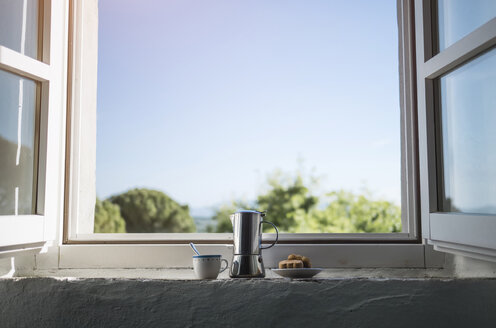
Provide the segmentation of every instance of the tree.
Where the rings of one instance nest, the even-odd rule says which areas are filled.
[[[298,221],[292,232],[310,232],[333,233],[378,233],[401,232],[401,207],[384,200],[373,200],[369,192],[365,194],[356,194],[342,190],[339,191],[331,192],[326,195],[328,205],[322,210],[316,210],[311,213],[312,215],[304,217]]]
[[[362,232],[375,233],[401,232],[401,208],[393,203],[383,200],[375,200],[371,193],[357,194],[342,190],[331,192],[320,198],[312,194],[311,189],[306,186],[318,183],[314,177],[305,180],[299,172],[295,177],[285,176],[277,171],[268,178],[269,190],[258,196],[256,202],[251,208],[258,210],[267,210],[267,219],[277,225],[281,232],[318,233],[358,233]],[[229,205],[221,206],[216,212],[212,219],[218,224],[215,228],[211,227],[208,232],[233,232],[228,216],[241,207],[237,202],[233,202]],[[264,232],[271,232],[272,227],[264,225]]]
[[[133,189],[121,194],[114,196],[109,199],[113,204],[120,205],[121,214],[125,221],[127,232],[134,233],[144,233],[159,232],[166,233],[195,232],[196,228],[193,219],[190,215],[188,206],[179,204],[164,193],[160,191],[147,189]]]
[[[210,232],[232,232],[232,227],[228,216],[240,209],[251,209],[267,212],[267,220],[276,224],[281,232],[290,232],[296,225],[296,221],[309,214],[318,202],[318,197],[311,195],[310,191],[304,184],[304,180],[301,174],[298,172],[295,178],[285,175],[277,170],[268,177],[268,191],[258,196],[254,204],[250,206],[245,202],[241,202],[235,201],[230,204],[221,206],[216,212],[212,218],[218,225],[214,228],[212,227],[207,230]],[[273,228],[268,225],[263,225],[263,232],[271,232]]]
[[[240,210],[253,208],[245,202],[237,201],[229,204],[221,205],[215,212],[212,218],[212,221],[216,222],[216,226],[210,225],[207,228],[207,232],[215,232],[220,233],[229,232],[233,232],[232,224],[230,220],[230,215]]]
[[[216,226],[209,225],[207,228],[207,232],[215,232],[219,233],[228,232],[233,232],[232,225],[229,216],[237,211],[237,207],[235,201],[231,204],[223,205],[216,210],[212,218],[213,221],[216,222]]]
[[[107,200],[101,201],[97,197],[95,207],[95,212],[94,233],[126,233],[126,224],[125,220],[121,217],[120,209],[118,205],[114,204]]]
[[[268,220],[275,224],[280,231],[290,232],[299,220],[308,215],[314,209],[318,202],[318,197],[312,195],[309,189],[304,184],[304,180],[301,174],[297,173],[296,177],[292,178],[284,175],[276,171],[268,179],[269,190],[264,194],[257,196],[257,208],[262,211],[267,211]],[[274,228],[268,226],[264,226],[264,231],[269,231]]]

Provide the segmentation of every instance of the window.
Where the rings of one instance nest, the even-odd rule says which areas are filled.
[[[63,154],[59,150],[64,147],[60,138],[63,134],[59,128],[65,115],[63,105],[65,92],[63,80],[64,48],[64,36],[57,33],[51,34],[51,30],[63,31],[65,16],[62,8],[52,8],[51,1],[26,0],[22,1],[0,1],[0,199],[0,255],[7,254],[24,249],[40,249],[46,242],[55,238],[55,229],[60,213],[61,198],[59,193],[62,181]]]
[[[152,2],[146,4],[101,1],[99,5],[99,58],[96,161],[97,193],[100,198],[112,197],[111,201],[97,202],[97,213],[122,212],[128,232],[197,232],[198,236],[163,235],[144,238],[167,239],[199,239],[229,240],[229,235],[204,234],[207,230],[220,233],[229,231],[228,213],[241,207],[268,210],[268,218],[276,222],[284,233],[309,233],[303,237],[317,239],[349,239],[353,235],[332,235],[328,232],[373,232],[377,234],[361,237],[379,240],[418,241],[414,194],[414,167],[404,164],[415,148],[413,134],[415,122],[409,117],[412,106],[405,100],[400,111],[399,95],[397,9],[394,1],[378,6],[365,1],[359,5],[371,7],[353,18],[373,27],[365,31],[348,19],[341,19],[335,8],[349,16],[356,11],[351,4],[320,2],[310,6],[292,3],[283,10],[268,2],[199,4],[184,2],[176,5]],[[144,235],[94,235],[100,227],[93,228],[94,168],[83,165],[76,170],[81,176],[71,179],[80,196],[70,197],[69,207],[77,209],[70,217],[66,239],[70,240],[141,239]],[[295,166],[299,155],[310,158],[309,164],[323,170],[334,182],[324,181],[320,195],[307,192],[308,181],[298,180],[296,173],[287,185],[278,180],[256,195],[258,170],[258,185],[264,185],[265,175],[279,168],[289,172]],[[93,124],[90,130],[75,128],[73,159],[85,157],[84,161],[94,161],[94,151],[87,143],[95,138],[95,122],[94,104],[80,104],[96,97],[94,91],[88,94],[88,87],[80,90],[86,95],[79,98],[76,87],[77,106],[86,108],[80,115],[74,107],[73,124]],[[179,213],[172,224],[159,225],[151,215],[139,215],[139,201],[142,197],[161,198]],[[83,36],[93,33],[78,51],[90,51],[95,62],[96,28],[84,23],[80,28],[90,31],[78,32],[79,11],[75,5],[75,33]],[[188,210],[213,217],[212,208],[217,205],[216,221],[207,221],[191,220]],[[369,179],[374,195],[358,198],[364,179]],[[400,17],[401,33],[408,34],[412,26],[409,21]],[[139,185],[160,191],[125,191]],[[127,58],[146,58],[125,69]],[[123,34],[134,47],[124,52]],[[356,88],[360,88],[366,97],[351,97]],[[359,70],[361,78],[357,79],[349,70]],[[137,21],[132,28],[124,22],[129,19]],[[111,232],[124,232],[118,223]],[[375,84],[380,70],[385,78]],[[382,17],[366,14],[373,9]],[[243,153],[257,154],[247,160]],[[144,221],[150,216],[150,230]],[[351,189],[355,195],[339,191]],[[296,235],[286,235],[287,242]],[[332,29],[349,31],[340,34]],[[85,81],[95,82],[93,75]],[[290,214],[286,208],[295,207]]]
[[[1,175],[0,256],[28,248],[39,249],[46,241],[55,240],[55,251],[49,252],[57,268],[134,267],[190,267],[190,251],[185,242],[198,241],[201,249],[231,257],[230,234],[217,233],[207,234],[93,234],[95,191],[96,102],[98,1],[69,1],[54,7],[50,1],[25,1],[1,2],[0,39],[0,133],[2,140]],[[399,52],[402,161],[402,198],[403,232],[383,234],[283,234],[278,245],[264,253],[265,266],[272,267],[290,252],[306,254],[320,267],[422,267],[440,264],[439,252],[434,252],[419,239],[424,238],[438,250],[489,260],[496,260],[494,200],[494,134],[491,128],[495,98],[494,48],[496,44],[495,4],[484,0],[470,2],[470,10],[465,10],[465,1],[398,0]],[[270,243],[275,236],[266,233],[264,239]],[[417,218],[420,213],[422,220],[420,237]],[[5,34],[5,28],[14,32]]]
[[[59,267],[163,267],[165,262],[170,267],[189,266],[190,252],[187,242],[194,241],[200,244],[200,249],[218,253],[230,258],[232,233],[94,233],[95,177],[97,127],[95,123],[97,114],[96,93],[98,50],[98,3],[94,1],[71,1],[69,33],[73,47],[70,54],[72,64],[69,68],[70,75],[69,96],[68,154],[66,204],[63,244],[60,248]],[[418,212],[417,166],[415,94],[414,47],[412,13],[413,3],[409,1],[398,1],[397,7],[398,19],[400,112],[401,173],[402,232],[365,234],[361,233],[287,233],[280,235],[279,244],[265,253],[264,261],[268,267],[277,265],[277,260],[289,252],[300,252],[316,259],[316,265],[344,267],[422,267],[436,263],[436,257],[422,244],[418,231]],[[276,234],[264,233],[264,241],[269,243],[274,240]]]
[[[421,185],[423,237],[430,239],[436,249],[487,260],[496,260],[496,237],[496,220],[494,206],[495,158],[494,154],[495,136],[490,126],[495,124],[496,88],[495,50],[496,38],[496,4],[492,1],[440,1],[417,1],[417,56]]]
[[[308,4],[292,1],[282,4],[271,1],[234,2],[222,0],[199,3],[192,1],[164,2],[149,0],[143,3],[106,0],[99,2],[98,51],[96,191],[103,204],[97,205],[95,230],[101,232],[118,232],[124,229],[102,229],[100,213],[110,213],[101,208],[118,206],[124,219],[126,232],[231,232],[228,216],[239,208],[264,210],[282,233],[378,233],[401,232],[401,158],[397,10],[395,0],[378,4],[367,1],[318,1]],[[175,215],[154,216],[141,205],[141,198],[159,205],[159,196]],[[130,67],[126,64],[134,58],[138,59]],[[362,97],[353,97],[358,89]]]

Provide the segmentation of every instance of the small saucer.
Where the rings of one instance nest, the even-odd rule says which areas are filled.
[[[318,268],[291,268],[287,269],[272,269],[272,271],[281,276],[287,278],[294,279],[311,278],[321,272],[324,269]]]

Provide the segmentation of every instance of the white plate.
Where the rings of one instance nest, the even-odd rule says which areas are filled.
[[[281,276],[284,277],[292,279],[311,278],[322,271],[322,269],[320,268],[291,268],[287,269],[272,269],[272,271]]]

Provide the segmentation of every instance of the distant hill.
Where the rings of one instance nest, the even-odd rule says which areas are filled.
[[[215,210],[216,206],[200,207],[191,207],[190,205],[190,215],[194,217],[210,217],[215,215]]]
[[[212,218],[211,216],[193,216],[193,220],[194,220],[196,226],[197,232],[207,232],[206,230],[208,225],[212,225],[214,226],[217,224],[216,223]]]
[[[211,219],[215,215],[215,211],[213,207],[192,207],[194,208],[190,208],[190,215],[192,216],[196,226],[197,232],[207,232],[206,230],[208,225],[211,225],[216,226],[216,222]]]

